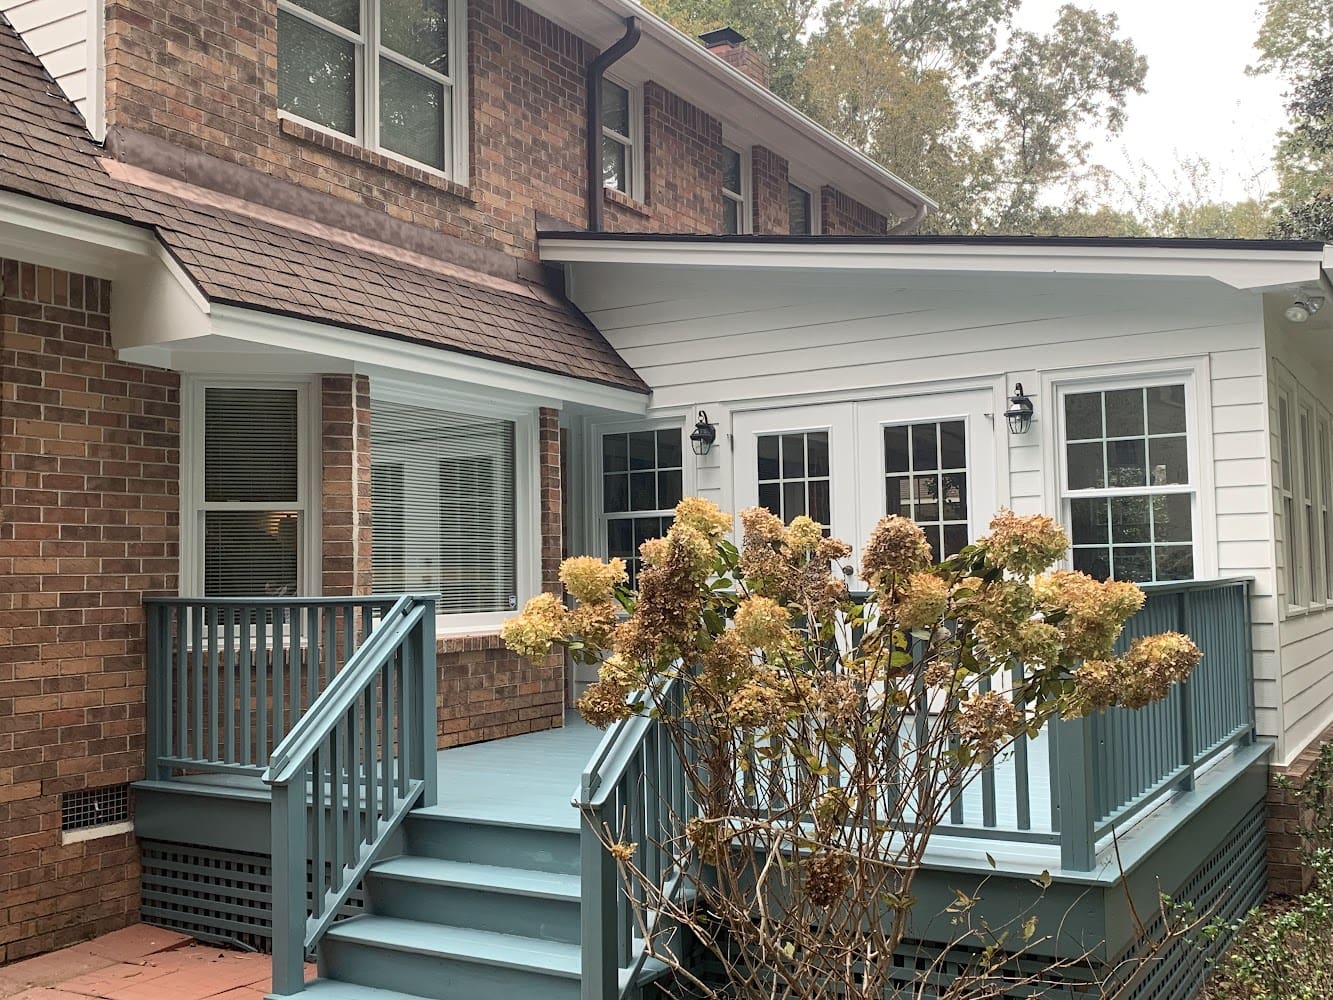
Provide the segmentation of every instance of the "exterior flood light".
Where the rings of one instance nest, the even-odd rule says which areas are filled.
[[[716,428],[708,419],[706,411],[700,410],[699,419],[690,435],[690,439],[693,452],[699,456],[704,456],[709,453],[717,435]]]
[[[1284,315],[1291,323],[1304,323],[1321,310],[1325,300],[1321,297],[1308,297],[1304,299],[1298,299],[1284,311]]]
[[[1031,426],[1034,413],[1034,406],[1032,400],[1025,394],[1021,383],[1016,383],[1015,393],[1010,399],[1010,407],[1005,413],[1011,434],[1022,435],[1027,433]]]

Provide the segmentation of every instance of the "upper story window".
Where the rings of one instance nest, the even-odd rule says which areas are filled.
[[[748,158],[742,151],[728,146],[723,146],[721,152],[723,210],[722,233],[726,235],[745,234],[751,232]]]
[[[623,86],[605,77],[602,81],[603,176],[605,186],[621,192],[632,198],[643,199],[642,123],[642,105],[635,89]]]
[[[807,236],[818,235],[819,227],[817,215],[817,205],[811,192],[794,184],[789,184],[789,233],[795,236]]]
[[[282,112],[320,128],[341,134],[370,148],[434,169],[462,183],[467,179],[464,0],[278,0],[278,102]]]
[[[1175,383],[1065,393],[1063,397],[1064,503],[1073,546],[1073,567],[1095,577],[1144,582],[1193,579],[1195,570],[1197,474],[1193,467],[1185,384]]]

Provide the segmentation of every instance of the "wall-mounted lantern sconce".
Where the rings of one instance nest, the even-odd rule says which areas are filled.
[[[708,419],[706,411],[700,410],[699,419],[690,437],[692,449],[696,455],[701,456],[707,455],[716,439],[717,434],[716,427]]]
[[[1031,426],[1034,413],[1034,406],[1032,400],[1025,394],[1021,383],[1017,383],[1015,387],[1015,393],[1010,399],[1010,407],[1005,413],[1011,434],[1022,435],[1027,433]]]

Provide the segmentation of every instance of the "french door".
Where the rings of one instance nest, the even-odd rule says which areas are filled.
[[[856,549],[856,559],[878,520],[889,513],[910,517],[923,527],[937,559],[952,555],[984,532],[997,503],[996,452],[1007,444],[996,425],[994,393],[988,389],[857,402],[780,408],[737,413],[732,421],[735,438],[734,494],[737,510],[765,505],[787,521],[806,513]]]

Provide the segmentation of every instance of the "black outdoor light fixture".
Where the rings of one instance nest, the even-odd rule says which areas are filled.
[[[1005,413],[1011,433],[1015,435],[1023,435],[1030,429],[1033,418],[1034,408],[1032,400],[1025,394],[1021,383],[1016,383],[1015,393],[1010,399],[1010,407]]]
[[[717,434],[715,425],[709,422],[706,411],[700,410],[699,418],[690,437],[692,449],[696,455],[701,456],[707,455],[716,439]]]

